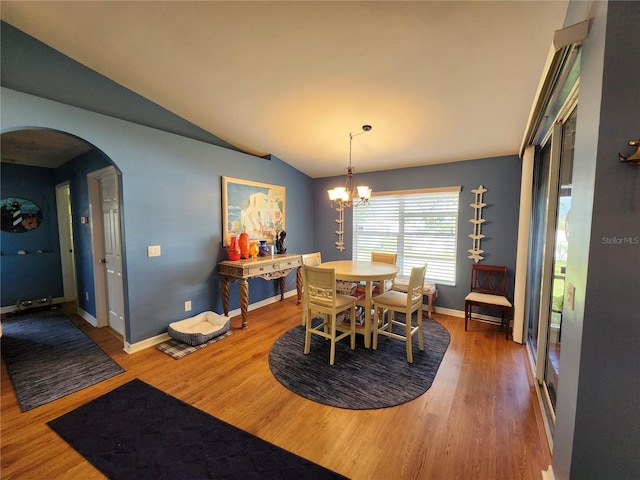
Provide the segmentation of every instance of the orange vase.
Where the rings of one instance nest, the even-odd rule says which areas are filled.
[[[245,232],[244,232],[240,234],[239,239],[239,244],[241,255],[241,257],[245,259],[249,258],[250,250],[249,235]]]
[[[228,253],[229,260],[236,261],[236,260],[240,260],[241,256],[241,253],[237,237],[232,235],[231,239],[230,244],[227,249]]]

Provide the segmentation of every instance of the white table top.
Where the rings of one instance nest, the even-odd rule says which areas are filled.
[[[336,272],[336,278],[340,280],[355,281],[361,281],[381,280],[394,278],[399,273],[399,267],[390,264],[375,262],[364,261],[342,260],[340,261],[323,262],[318,266],[322,268],[333,268]]]

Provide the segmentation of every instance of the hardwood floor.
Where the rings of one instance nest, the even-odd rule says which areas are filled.
[[[505,340],[502,328],[475,321],[464,333],[464,319],[437,314],[433,317],[450,331],[451,341],[432,387],[421,397],[400,406],[376,410],[353,411],[324,406],[302,398],[284,388],[270,373],[267,359],[270,346],[285,331],[300,324],[301,309],[292,298],[249,312],[248,330],[241,330],[239,317],[232,319],[233,336],[177,361],[153,348],[129,355],[123,351],[123,343],[105,329],[92,328],[76,315],[73,320],[127,371],[123,374],[25,413],[20,413],[3,360],[1,376],[1,478],[6,479],[87,479],[104,478],[100,473],[47,427],[46,423],[134,378],[138,378],[196,407],[257,436],[353,479],[492,479],[538,479],[550,463],[550,456],[524,346]]]

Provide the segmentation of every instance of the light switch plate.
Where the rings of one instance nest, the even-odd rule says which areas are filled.
[[[161,256],[161,247],[158,245],[154,246],[148,246],[148,257],[156,257]]]
[[[570,283],[568,283],[566,289],[565,301],[567,308],[573,311],[574,310],[575,296],[575,286]]]

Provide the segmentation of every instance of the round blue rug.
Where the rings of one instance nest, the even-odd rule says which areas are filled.
[[[299,326],[286,332],[273,345],[269,354],[269,366],[276,379],[288,389],[299,395],[316,402],[340,408],[356,410],[386,408],[406,403],[425,393],[431,386],[450,341],[449,332],[437,321],[423,318],[424,351],[419,351],[417,338],[413,338],[413,364],[407,363],[405,342],[379,335],[377,350],[365,349],[363,335],[357,335],[356,350],[350,350],[348,337],[336,344],[335,365],[329,365],[329,342],[318,336],[312,336],[310,354],[303,354],[305,327]]]

